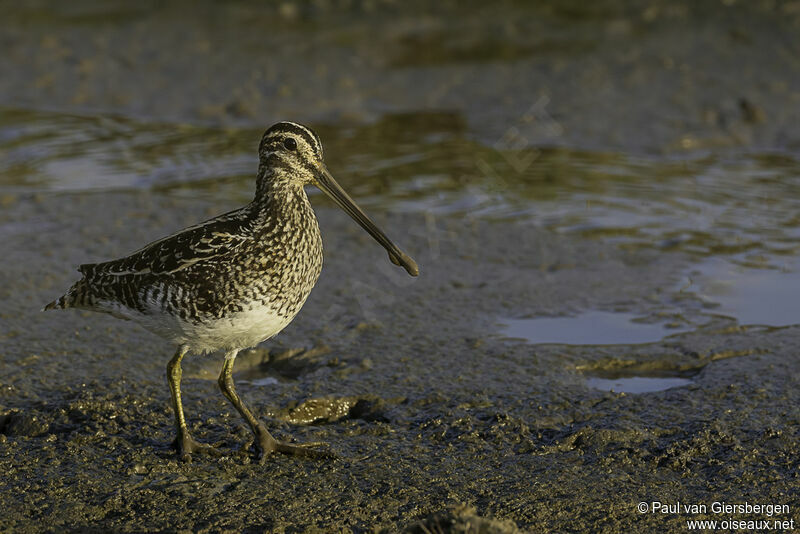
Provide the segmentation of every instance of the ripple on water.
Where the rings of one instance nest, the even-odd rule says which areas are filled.
[[[411,112],[403,114],[388,114],[369,124],[314,124],[324,141],[331,169],[345,188],[365,207],[495,221],[529,221],[541,229],[598,240],[617,246],[688,254],[701,262],[698,277],[728,279],[733,290],[723,294],[719,284],[705,283],[701,291],[742,323],[799,324],[800,306],[792,307],[787,296],[797,287],[800,226],[800,162],[793,153],[751,153],[736,151],[676,157],[612,153],[540,145],[532,135],[530,145],[511,151],[478,142],[463,116],[454,112]],[[203,196],[238,204],[252,197],[256,149],[262,128],[231,128],[158,122],[108,115],[81,115],[4,108],[0,110],[0,194],[51,191],[81,192],[100,189],[142,189],[159,193]],[[787,269],[737,271],[715,262],[714,258],[734,258],[745,254],[787,258]],[[651,341],[658,331],[643,336]]]

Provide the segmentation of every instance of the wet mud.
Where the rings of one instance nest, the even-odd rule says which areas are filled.
[[[9,237],[13,251],[37,250],[38,264],[4,260],[3,271],[16,290],[3,300],[4,367],[2,437],[6,529],[28,531],[97,526],[119,531],[172,529],[258,531],[408,528],[448,507],[466,503],[483,517],[511,521],[524,530],[575,528],[579,530],[617,525],[678,526],[678,521],[638,514],[632,507],[644,499],[701,500],[743,495],[773,502],[786,501],[796,488],[797,429],[797,327],[769,329],[715,325],[637,348],[537,346],[497,335],[489,318],[561,302],[590,308],[620,301],[639,311],[676,297],[659,289],[679,277],[685,261],[645,251],[621,252],[581,238],[564,238],[527,228],[524,246],[506,239],[508,224],[482,223],[468,230],[451,227],[454,240],[441,243],[437,259],[420,250],[425,275],[409,286],[378,266],[384,254],[356,235],[345,215],[328,208],[319,209],[329,254],[323,277],[300,317],[267,347],[244,353],[237,379],[241,392],[280,439],[328,442],[338,459],[316,462],[278,456],[259,466],[248,446],[249,432],[215,387],[220,360],[210,355],[188,360],[183,388],[190,426],[196,438],[219,445],[227,456],[182,464],[170,446],[173,430],[163,369],[172,348],[133,325],[90,313],[39,314],[38,305],[73,276],[58,265],[79,261],[70,235],[76,232],[92,242],[144,212],[161,215],[124,230],[119,241],[102,246],[125,251],[162,226],[180,226],[209,207],[201,201],[154,199],[148,194],[102,194],[104,210],[97,210],[97,198],[70,195],[18,200],[15,219],[33,229]],[[693,386],[639,395],[598,391],[584,384],[583,373],[648,373],[693,373]],[[418,217],[394,215],[383,221],[406,241],[425,225]],[[358,282],[384,295],[373,301],[366,321],[358,306]],[[530,262],[569,257],[574,266],[550,272],[530,266]],[[369,266],[356,281],[348,274],[357,255]]]
[[[697,274],[710,258],[786,276],[786,294],[798,290],[792,265],[797,254],[798,72],[796,33],[800,14],[793,4],[653,3],[645,9],[618,2],[526,8],[513,2],[493,9],[446,6],[411,15],[386,7],[275,7],[268,13],[243,2],[199,10],[193,23],[183,9],[47,4],[10,10],[1,37],[9,51],[0,60],[0,105],[0,391],[0,532],[410,532],[685,531],[687,519],[769,519],[763,516],[639,512],[639,502],[787,504],[791,511],[770,518],[800,522],[797,494],[800,451],[800,324],[791,314],[778,326],[739,320],[733,298],[721,307],[708,281]],[[216,387],[221,355],[186,357],[182,390],[191,434],[225,453],[182,463],[170,445],[174,434],[164,367],[175,349],[131,323],[87,311],[39,312],[76,278],[75,265],[124,255],[154,239],[242,204],[252,193],[255,147],[266,122],[285,117],[311,122],[320,131],[331,171],[422,268],[419,279],[409,279],[347,216],[317,195],[312,196],[326,247],[321,279],[298,318],[277,337],[238,356],[234,375],[239,393],[279,440],[326,443],[336,458],[321,460],[274,456],[259,464],[248,428]],[[655,339],[581,343],[541,342],[503,331],[509,321],[580,317],[588,311],[624,316],[625,328],[655,325],[665,333]],[[522,150],[505,136],[546,87],[550,103]],[[684,379],[635,393],[594,380]],[[307,60],[309,71],[266,54],[283,38],[286,55]]]

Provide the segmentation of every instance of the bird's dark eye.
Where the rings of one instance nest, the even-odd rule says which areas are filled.
[[[293,151],[297,149],[297,145],[296,140],[290,137],[287,137],[284,141],[284,147],[288,150]]]

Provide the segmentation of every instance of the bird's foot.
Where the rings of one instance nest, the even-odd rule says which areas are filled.
[[[186,431],[180,431],[173,442],[172,446],[177,449],[180,456],[183,461],[191,461],[192,454],[204,454],[216,457],[223,455],[220,451],[212,445],[203,443],[197,441]]]
[[[336,454],[329,450],[329,445],[324,442],[317,442],[292,444],[275,440],[264,428],[257,439],[257,447],[259,454],[259,463],[263,464],[268,456],[274,453],[279,453],[301,457],[319,459],[331,459],[336,458]]]

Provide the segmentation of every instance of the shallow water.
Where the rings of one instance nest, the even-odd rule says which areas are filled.
[[[683,330],[672,329],[662,324],[645,323],[634,314],[597,311],[589,311],[573,317],[548,317],[528,319],[506,319],[501,321],[502,327],[500,333],[507,337],[524,339],[533,344],[603,345],[619,345],[652,343]]]
[[[237,180],[247,176],[251,182],[257,162],[253,161],[253,146],[250,138],[258,139],[259,132],[243,130],[231,131],[171,123],[159,124],[115,116],[86,116],[3,108],[0,117],[0,191],[7,194],[56,191],[72,193],[121,190],[179,191],[186,185],[194,195],[209,190],[222,194],[222,198],[235,197],[240,190]]]
[[[786,268],[800,252],[800,162],[789,153],[743,153],[718,156],[650,157],[531,147],[517,151],[499,150],[471,141],[458,114],[423,113],[388,117],[374,123],[356,127],[321,124],[318,128],[324,139],[330,167],[361,204],[409,212],[456,215],[487,220],[525,220],[558,233],[574,234],[622,247],[640,247],[691,254],[702,261],[710,256],[733,260],[740,266]],[[213,195],[220,200],[250,198],[255,167],[254,153],[261,129],[212,128],[170,123],[155,123],[110,116],[88,117],[5,108],[0,118],[0,193],[134,189]]]
[[[713,313],[734,318],[742,325],[764,325],[777,327],[800,324],[800,259],[796,256],[777,256],[768,261],[765,256],[761,265],[755,262],[749,265],[727,260],[721,257],[711,257],[701,262],[692,268],[681,288],[682,291],[695,291],[699,297],[712,305]]]
[[[800,254],[800,162],[789,153],[749,153],[658,157],[530,147],[506,151],[471,140],[463,118],[454,113],[419,113],[385,117],[371,124],[356,126],[319,125],[331,168],[341,183],[367,208],[476,220],[524,222],[559,234],[576,235],[626,249],[652,249],[664,254],[685,253],[694,261],[680,290],[696,294],[719,314],[731,316],[743,324],[787,325],[800,323],[800,309],[791,298],[800,288],[798,261]],[[147,190],[170,195],[204,196],[224,202],[246,202],[252,195],[255,150],[261,129],[221,128],[143,121],[115,116],[86,116],[5,108],[0,115],[0,195],[55,191],[72,193],[118,190]],[[626,325],[626,320],[584,316],[562,333],[542,342],[585,343],[625,343],[625,336],[610,334],[611,324]],[[627,338],[631,344],[663,338],[655,325],[639,325]],[[560,328],[561,322],[542,324],[543,328]]]
[[[678,387],[683,387],[693,384],[691,380],[685,378],[673,377],[626,377],[613,379],[609,379],[596,377],[591,377],[586,379],[586,384],[592,388],[604,391],[619,392],[638,394],[662,391]]]

